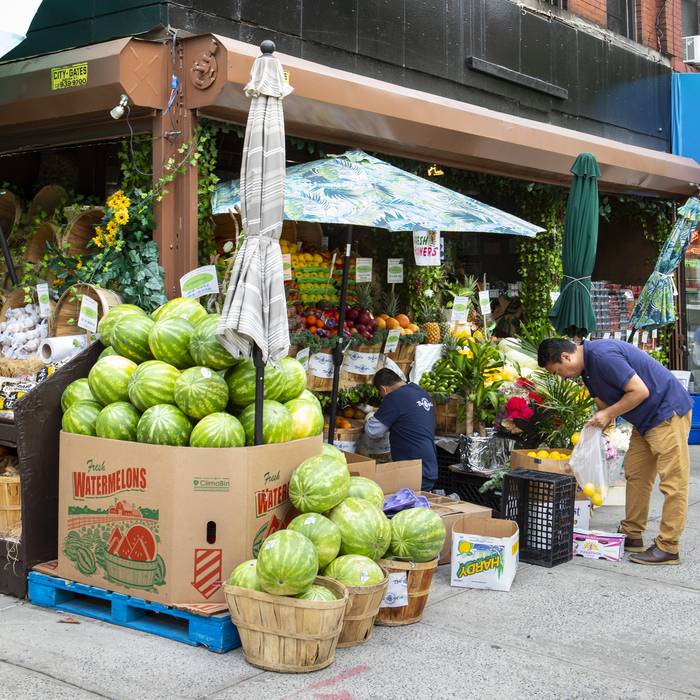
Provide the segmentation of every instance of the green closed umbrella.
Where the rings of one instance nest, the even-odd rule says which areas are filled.
[[[566,209],[563,238],[562,257],[563,276],[559,298],[548,315],[557,333],[571,337],[585,337],[598,328],[591,300],[591,276],[595,262],[598,233],[599,207],[597,179],[601,174],[594,155],[589,153],[580,153],[570,171],[574,174]]]

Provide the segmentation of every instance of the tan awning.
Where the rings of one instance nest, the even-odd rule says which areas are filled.
[[[571,180],[570,168],[580,152],[594,152],[602,174],[599,184],[601,190],[682,198],[695,192],[700,181],[700,166],[694,160],[618,142],[490,110],[335,69],[276,52],[289,76],[289,81],[295,90],[284,102],[287,134],[471,170],[546,183],[568,186]],[[244,124],[248,104],[243,92],[253,61],[260,53],[259,47],[216,35],[204,35],[185,39],[185,66],[190,66],[191,83],[188,87],[188,106],[204,116]]]

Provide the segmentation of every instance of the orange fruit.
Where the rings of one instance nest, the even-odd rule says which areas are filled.
[[[353,417],[355,413],[355,409],[351,407],[346,407],[342,412],[344,417],[347,418],[351,418]]]
[[[343,429],[348,430],[353,429],[353,425],[348,421],[347,420],[343,420],[343,422],[340,427]]]
[[[406,328],[402,330],[402,335],[408,335],[413,334],[413,331],[411,330],[412,329]]]
[[[382,329],[386,328],[386,322],[381,316],[374,319],[377,327]]]
[[[317,319],[315,316],[309,315],[306,319],[306,325],[309,326],[315,326],[317,323]]]
[[[385,321],[386,321],[390,318],[387,314],[383,313],[385,314],[381,314],[378,318],[380,318]],[[375,317],[375,321],[377,320]]]
[[[414,333],[419,332],[420,330],[419,326],[416,324],[412,323],[408,325],[408,329],[409,329]]]
[[[401,328],[401,326],[397,319],[391,318],[389,318],[386,322],[386,328],[390,329],[394,329]]]
[[[349,419],[351,417],[357,420],[364,420],[366,416],[366,414],[362,411],[360,409],[356,409],[353,416],[348,416]]]
[[[402,328],[406,328],[408,327],[410,323],[410,319],[404,314],[399,314],[396,316],[396,320]]]
[[[335,427],[343,427],[343,423],[345,423],[346,422],[343,417],[339,416],[335,418]]]

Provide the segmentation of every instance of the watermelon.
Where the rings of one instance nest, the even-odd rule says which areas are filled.
[[[334,593],[324,586],[316,585],[312,585],[311,587],[302,593],[295,596],[295,598],[302,600],[319,601],[335,601],[336,597]]]
[[[391,542],[391,524],[382,511],[370,502],[360,498],[349,497],[345,499],[325,515],[339,527],[341,534],[341,544],[340,551],[341,555],[352,554],[360,554],[374,560],[380,559],[387,551]]]
[[[346,496],[350,485],[350,474],[345,464],[337,459],[322,454],[307,459],[295,470],[290,481],[289,494],[294,506],[303,513],[314,512],[322,513],[330,510],[342,502]]]
[[[241,361],[234,357],[220,344],[215,335],[221,316],[217,314],[211,314],[199,320],[190,340],[189,351],[195,364],[212,368],[217,371],[228,369]]]
[[[63,413],[72,405],[81,400],[87,400],[96,401],[96,399],[90,390],[89,383],[87,378],[82,378],[74,381],[69,384],[64,391],[61,398],[61,406]]]
[[[314,402],[322,409],[321,401],[316,397],[313,393],[307,389],[305,389],[298,398]]]
[[[337,525],[324,516],[318,513],[307,513],[296,516],[286,528],[300,533],[312,541],[316,548],[319,559],[319,567],[323,568],[338,556],[341,542],[341,535]]]
[[[347,460],[345,454],[339,449],[333,445],[323,441],[322,446],[322,454],[329,456],[334,457],[347,465]]]
[[[160,404],[149,408],[144,412],[137,426],[137,441],[141,443],[177,446],[188,446],[192,426],[186,415],[178,408],[170,404]]]
[[[293,433],[293,421],[291,413],[281,404],[275,401],[263,400],[263,444],[281,443],[291,441]],[[239,419],[244,429],[246,437],[246,445],[250,446],[254,444],[254,434],[255,404],[251,404],[241,412]]]
[[[150,331],[148,338],[149,347],[154,357],[179,369],[191,368],[195,363],[189,352],[190,338],[195,329],[193,324],[183,318],[177,317],[164,318],[156,323]]]
[[[183,371],[175,383],[174,392],[175,403],[187,415],[198,420],[212,413],[221,412],[227,407],[229,392],[226,381],[214,371],[206,367],[195,366]]]
[[[140,420],[141,414],[131,403],[125,402],[115,402],[103,408],[98,417],[96,423],[96,435],[101,438],[130,441],[136,442],[137,437],[137,426]]]
[[[111,345],[111,333],[114,326],[120,319],[128,315],[134,315],[146,317],[146,313],[137,306],[129,304],[121,304],[110,309],[106,315],[99,322],[97,331],[101,342],[108,349]]]
[[[264,591],[257,577],[257,559],[251,559],[241,564],[234,569],[227,583],[229,586],[235,586],[258,591]]]
[[[299,398],[306,389],[306,372],[300,362],[294,358],[289,357],[285,357],[278,361],[279,367],[283,374],[284,380],[284,388],[277,398],[281,403],[285,403],[291,400]]]
[[[189,443],[190,447],[211,448],[222,448],[241,447],[245,445],[246,439],[243,427],[238,419],[225,412],[217,412],[202,418],[192,430]]]
[[[444,522],[438,514],[428,508],[419,507],[402,510],[390,520],[391,536],[391,551],[396,557],[409,558],[416,562],[428,562],[435,558],[443,548],[446,536],[446,528]]]
[[[64,432],[93,436],[96,436],[96,422],[103,407],[99,402],[87,400],[82,400],[75,403],[69,407],[63,415],[62,420],[62,428]]]
[[[111,345],[102,351],[98,357],[98,360],[108,356],[119,355]]]
[[[372,503],[378,508],[382,510],[384,506],[384,495],[380,486],[375,482],[369,479],[362,477],[351,477],[350,482],[350,487],[347,496],[350,497],[362,498]]]
[[[315,547],[311,541],[303,535],[297,532],[289,530],[281,530],[271,535],[263,542],[257,561],[257,573],[259,581],[263,589],[270,594],[294,596],[307,590],[315,580],[318,569],[318,556]]]
[[[330,563],[326,568],[324,572],[324,576],[331,578],[347,586],[355,586],[359,587],[375,585],[381,583],[385,580],[385,573],[383,569],[371,559],[360,555],[345,555],[339,557]]]
[[[129,380],[137,366],[133,361],[118,355],[114,355],[98,360],[89,372],[88,379],[90,389],[96,400],[105,406],[111,403],[129,400],[128,389]]]
[[[324,419],[321,409],[316,405],[309,401],[301,399],[294,399],[285,403],[285,407],[289,410],[292,415],[293,421],[293,440],[315,436],[323,433]]]
[[[208,314],[205,309],[197,300],[184,297],[180,297],[171,300],[165,304],[153,311],[151,315],[154,321],[160,321],[169,317],[180,317],[194,323]]]
[[[171,365],[157,360],[150,360],[139,365],[132,374],[128,384],[128,395],[131,402],[142,412],[153,406],[161,404],[175,404],[174,392],[177,381],[181,375],[180,371]]]
[[[145,316],[127,315],[117,321],[112,330],[111,337],[111,344],[120,355],[129,359],[138,364],[150,360],[154,359],[148,341],[150,331],[155,325],[153,321]]]
[[[252,359],[240,363],[230,369],[225,376],[229,389],[229,405],[246,407],[255,402],[255,386],[256,370]],[[269,362],[264,370],[264,399],[275,400],[284,389],[284,376],[281,371],[273,367]]]

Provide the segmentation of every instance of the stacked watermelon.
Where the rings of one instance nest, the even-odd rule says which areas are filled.
[[[215,338],[221,315],[208,313],[198,301],[186,298],[172,299],[149,315],[136,306],[125,304],[112,308],[101,320],[97,329],[106,348],[86,378],[68,385],[62,397],[63,431],[105,438],[163,445],[215,448],[236,447],[253,444],[255,400],[255,369],[252,360],[242,361],[232,356]],[[306,391],[306,376],[302,365],[294,358],[284,358],[276,366],[269,364],[265,371],[265,400],[263,404],[263,444],[277,443],[322,434],[323,418],[318,401]]]

